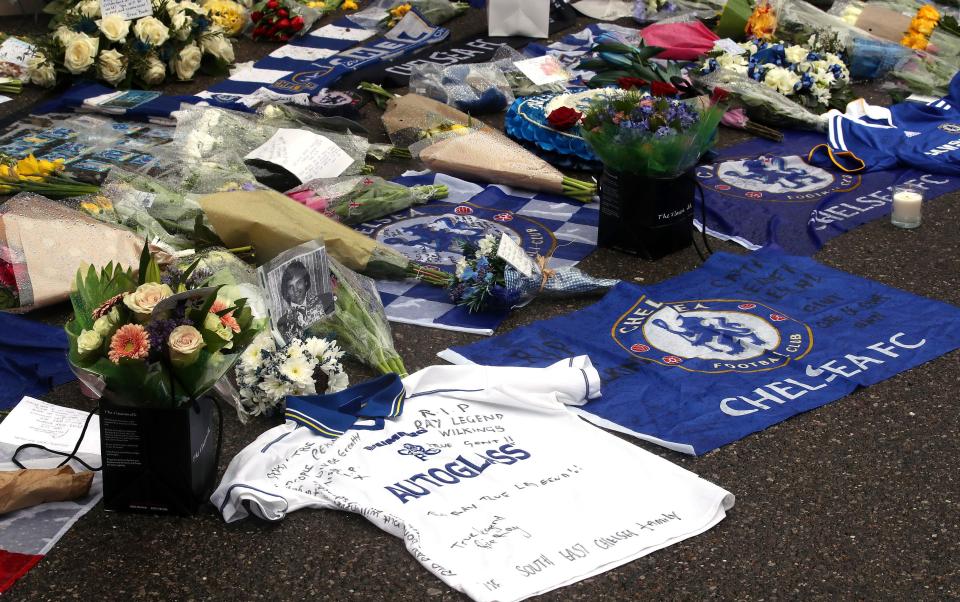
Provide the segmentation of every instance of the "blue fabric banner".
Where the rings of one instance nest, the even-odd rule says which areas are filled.
[[[699,269],[646,288],[622,282],[595,305],[572,314],[540,322],[473,344],[446,350],[439,355],[448,361],[511,366],[546,366],[561,359],[587,354],[601,374],[603,396],[580,411],[585,418],[603,427],[629,434],[685,453],[702,454],[805,411],[815,408],[960,347],[960,309],[825,267],[811,259],[768,249],[744,256],[716,253]]]
[[[68,343],[64,328],[51,326],[9,314],[0,312],[0,410],[12,409],[24,396],[40,397],[54,387],[75,379],[67,360]]]
[[[696,173],[705,198],[708,231],[719,238],[734,241],[752,250],[773,243],[790,253],[810,256],[831,239],[860,225],[890,214],[892,199],[891,187],[898,183],[914,182],[926,190],[926,200],[960,189],[960,178],[903,168],[852,174],[811,165],[805,161],[811,149],[825,141],[824,134],[787,131],[782,144],[758,139],[718,151],[720,156],[713,164],[698,166]],[[696,215],[699,223],[701,214],[699,194],[696,200]]]

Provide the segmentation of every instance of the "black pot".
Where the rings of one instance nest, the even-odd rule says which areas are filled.
[[[100,418],[104,500],[105,510],[112,511],[191,515],[207,502],[215,484],[219,439],[218,426],[213,419],[214,402],[209,396],[175,409],[142,408],[112,403],[105,397],[100,399]]]
[[[686,173],[676,178],[668,179],[651,178],[604,169],[600,184],[600,211],[598,237],[598,246],[634,254],[649,260],[654,260],[687,247],[692,243],[693,219],[693,205],[696,182],[692,173]]]

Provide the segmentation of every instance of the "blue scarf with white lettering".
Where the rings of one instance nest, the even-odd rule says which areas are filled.
[[[707,230],[716,237],[736,242],[750,249],[756,249],[774,243],[789,253],[812,255],[829,240],[866,223],[891,214],[892,188],[895,184],[913,182],[925,187],[927,200],[960,189],[960,178],[903,168],[854,174],[814,166],[805,161],[810,149],[824,142],[824,134],[786,131],[782,144],[759,139],[719,150],[719,158],[712,164],[698,166],[696,173],[705,197]],[[701,217],[700,196],[696,195],[697,228]]]
[[[565,316],[539,322],[481,342],[444,351],[439,355],[450,361],[498,365],[543,367],[567,357],[587,354],[601,375],[602,397],[577,411],[600,426],[636,436],[685,453],[701,454],[890,377],[960,347],[960,309],[829,268],[809,259],[768,249],[745,256],[716,253],[701,268],[646,288],[622,282],[597,304]]]

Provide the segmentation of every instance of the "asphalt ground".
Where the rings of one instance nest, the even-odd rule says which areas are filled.
[[[634,443],[732,491],[738,500],[727,518],[709,531],[602,574],[542,596],[543,600],[776,600],[780,599],[943,600],[960,598],[960,412],[960,352],[953,353],[699,457],[690,457],[641,442]],[[322,510],[302,510],[274,525],[251,519],[227,526],[211,506],[188,518],[106,513],[100,505],[83,517],[39,564],[6,593],[10,600],[465,600],[416,562],[398,539],[388,535],[358,515]],[[831,241],[814,257],[823,264],[928,297],[960,306],[960,204],[960,194],[954,192],[925,205],[922,227],[908,232],[879,219]],[[701,260],[692,247],[652,263],[600,248],[580,265],[591,274],[652,284],[696,268]],[[394,340],[410,371],[441,362],[434,355],[446,347],[480,339],[476,336],[395,324]],[[593,299],[536,302],[514,313],[498,333],[592,304]],[[221,472],[235,453],[278,420],[258,420],[243,426],[229,414],[225,426]],[[91,408],[75,383],[51,391],[46,400],[78,408]],[[483,14],[473,10],[448,24],[456,38],[483,31]],[[0,106],[0,117],[26,108],[51,94],[30,88],[14,101]],[[275,45],[243,40],[237,47],[238,62],[269,54]],[[30,18],[0,18],[0,31],[11,33],[43,29]],[[361,120],[377,140],[385,141],[376,107],[365,106]],[[213,80],[200,78],[193,82],[164,86],[164,93],[186,93],[206,89]],[[67,306],[32,313],[33,318],[60,324],[69,316]],[[376,173],[389,177],[415,164],[383,164]],[[743,134],[723,130],[720,146],[744,140]],[[351,364],[351,382],[361,382],[371,373]],[[713,241],[714,248],[742,254],[738,246]],[[884,98],[870,87],[859,89],[875,102]],[[581,518],[558,516],[558,527]],[[569,33],[589,22],[581,18]],[[487,121],[502,126],[502,115]]]

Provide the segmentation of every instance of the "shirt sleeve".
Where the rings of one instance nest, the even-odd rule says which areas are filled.
[[[567,359],[544,368],[508,367],[483,366],[472,364],[453,366],[433,366],[417,372],[404,380],[408,398],[428,394],[453,394],[462,399],[489,400],[491,393],[496,391],[529,404],[538,399],[549,406],[568,405],[584,405],[589,400],[600,396],[600,376],[586,355]]]

